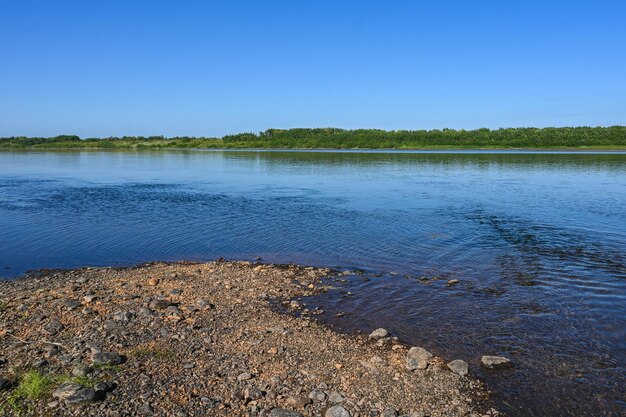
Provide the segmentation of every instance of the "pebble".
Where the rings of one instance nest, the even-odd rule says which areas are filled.
[[[243,372],[237,376],[237,380],[240,381],[246,381],[252,379],[252,375],[248,372]]]
[[[308,397],[312,400],[316,402],[323,402],[326,400],[327,396],[322,390],[318,389],[315,389],[309,393]]]
[[[112,352],[100,352],[94,354],[92,359],[94,365],[99,366],[113,365],[117,365],[122,363],[122,357],[116,353]]]
[[[369,338],[372,339],[380,339],[384,338],[388,336],[388,332],[386,329],[382,328],[379,328],[370,333]]]
[[[339,405],[336,405],[331,407],[327,410],[326,411],[324,415],[326,417],[351,417],[351,414],[343,407]]]
[[[84,377],[93,372],[95,370],[90,366],[84,365],[80,365],[75,367],[72,371],[72,375],[78,377]]]
[[[302,414],[292,410],[290,410],[279,408],[275,408],[270,411],[269,417],[303,417]]]
[[[158,285],[160,281],[159,279],[155,277],[150,277],[148,281],[148,284],[152,286],[156,286]]]
[[[453,372],[461,376],[464,376],[468,374],[469,368],[468,364],[465,361],[461,360],[453,360],[447,364],[447,367]]]
[[[397,417],[398,415],[395,409],[391,408],[387,408],[381,413],[380,417]]]
[[[459,283],[460,281],[457,279],[452,279],[448,281],[447,282],[446,286],[451,286]]]
[[[335,391],[333,391],[328,397],[329,402],[333,403],[334,404],[342,403],[345,399],[341,394]]]
[[[58,320],[54,320],[50,322],[43,326],[43,330],[49,334],[54,335],[58,333],[64,329],[64,328],[63,324],[59,321]]]
[[[504,357],[496,356],[481,356],[481,365],[486,368],[489,369],[504,368],[512,366],[512,364],[510,360]]]
[[[287,404],[295,408],[301,409],[303,408],[310,403],[311,403],[311,400],[307,397],[303,395],[292,395],[294,396],[290,396],[287,400]]]
[[[97,298],[96,295],[86,295],[83,297],[83,301],[86,303],[91,303]]]

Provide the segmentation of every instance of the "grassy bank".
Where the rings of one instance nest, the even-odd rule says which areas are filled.
[[[0,138],[0,148],[7,149],[72,148],[114,149],[169,148],[224,148],[243,149],[247,148],[308,149],[410,149],[519,148],[626,149],[626,126],[606,127],[519,128],[464,130],[445,129],[441,130],[391,131],[368,129],[347,130],[332,128],[272,129],[257,133],[244,133],[217,138],[203,137],[175,137],[167,138],[162,136],[136,137],[83,138],[68,135],[45,138],[41,137],[10,137]]]

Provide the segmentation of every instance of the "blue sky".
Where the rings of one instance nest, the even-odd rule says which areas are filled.
[[[220,136],[228,133],[263,130],[270,127],[322,127],[408,129],[626,124],[626,1],[369,1],[273,0],[255,1],[52,1],[0,0],[0,136],[77,134],[83,137],[118,135],[189,135]]]

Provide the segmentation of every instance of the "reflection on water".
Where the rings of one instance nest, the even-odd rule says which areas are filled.
[[[16,277],[27,269],[126,264],[158,260],[264,257],[269,262],[290,262],[364,269],[367,275],[349,277],[339,290],[307,301],[323,307],[335,327],[348,331],[384,326],[409,343],[420,344],[447,358],[462,358],[497,390],[499,405],[514,415],[618,415],[626,409],[623,390],[626,378],[626,154],[526,153],[270,152],[264,151],[180,151],[168,152],[0,152],[0,276]],[[513,370],[485,374],[476,364],[480,354],[508,354],[517,364]],[[452,277],[461,281],[453,287],[444,285]],[[338,310],[346,313],[343,318],[333,319]]]

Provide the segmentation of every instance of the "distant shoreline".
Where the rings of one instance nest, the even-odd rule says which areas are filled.
[[[512,149],[601,150],[626,150],[626,126],[605,127],[516,128],[462,130],[445,129],[439,130],[396,130],[360,129],[350,130],[329,128],[268,129],[258,133],[244,133],[215,137],[197,137],[131,136],[82,139],[75,135],[65,135],[50,137],[26,137],[22,136],[0,137],[0,149],[173,149],[262,149],[389,150],[507,150]]]
[[[534,153],[585,153],[589,152],[618,153],[626,152],[626,147],[618,146],[572,147],[456,147],[438,146],[407,148],[334,148],[270,147],[170,147],[145,146],[125,147],[101,147],[89,146],[67,147],[34,146],[24,147],[4,147],[0,145],[0,152],[13,151],[108,151],[224,151],[254,151],[317,152],[365,152],[369,153],[404,152],[453,152],[458,151],[470,153],[490,151],[499,152],[516,151]]]

